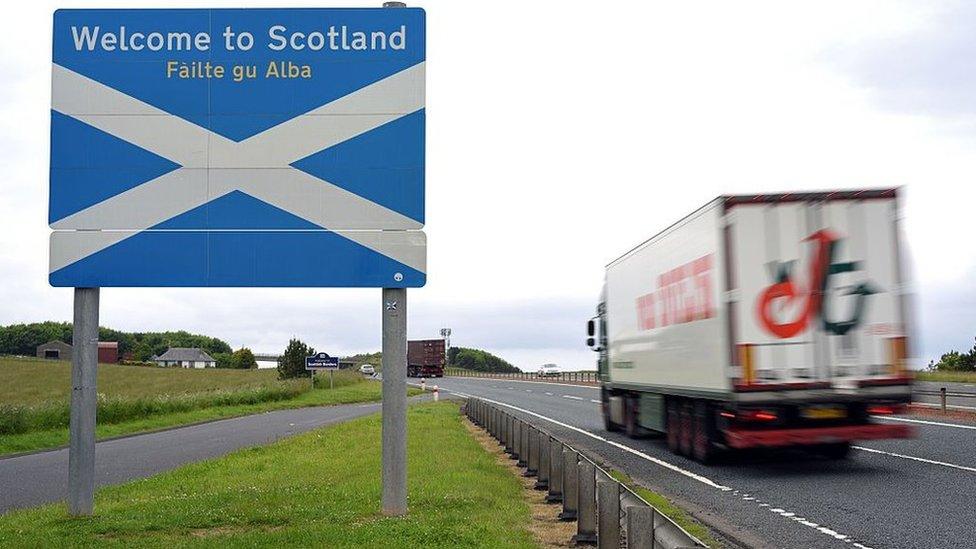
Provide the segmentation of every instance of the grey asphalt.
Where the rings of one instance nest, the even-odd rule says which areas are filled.
[[[743,454],[714,466],[704,466],[669,452],[663,439],[633,439],[603,430],[598,405],[599,392],[597,388],[556,384],[468,378],[446,378],[436,381],[442,389],[464,395],[480,396],[522,409],[516,411],[610,466],[629,474],[640,483],[666,495],[747,546],[811,548],[976,548],[976,537],[973,533],[973,504],[976,487],[976,425],[948,419],[949,426],[911,422],[919,430],[917,439],[863,442],[847,461],[831,461],[794,451],[769,454]],[[900,420],[931,421],[928,417],[901,416]],[[549,419],[527,415],[529,411]]]
[[[381,411],[379,403],[369,403],[284,410],[223,420],[192,426],[96,443],[96,486],[116,484],[153,475],[189,463],[220,456],[242,448],[266,444],[284,437]],[[51,451],[0,459],[0,513],[15,509],[63,500],[67,494],[68,450],[61,449]]]

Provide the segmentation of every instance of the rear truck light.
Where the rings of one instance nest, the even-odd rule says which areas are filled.
[[[890,415],[899,414],[903,412],[905,408],[903,404],[872,404],[867,406],[866,412],[870,415]]]
[[[900,424],[864,424],[833,427],[771,429],[723,428],[727,446],[737,449],[760,447],[776,447],[805,445],[865,440],[894,439],[914,438],[916,430],[911,426]]]
[[[748,409],[734,412],[728,411],[724,411],[720,412],[720,416],[731,420],[737,420],[747,422],[768,422],[777,420],[779,416],[775,410],[759,409]]]

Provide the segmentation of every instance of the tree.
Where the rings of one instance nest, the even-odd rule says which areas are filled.
[[[242,369],[256,369],[258,366],[253,353],[249,348],[244,347],[232,353],[231,368]]]
[[[211,356],[214,358],[216,364],[215,365],[216,368],[227,369],[234,368],[234,359],[233,354],[229,353],[215,353]]]
[[[502,373],[512,373],[519,372],[520,370],[504,360],[484,350],[459,347],[451,347],[448,354],[451,359],[452,366],[483,372]]]
[[[976,371],[976,344],[969,352],[963,353],[953,350],[946,353],[941,356],[939,362],[929,365],[929,370],[952,371]]]
[[[279,359],[277,367],[279,379],[286,379],[304,377],[310,377],[310,372],[305,369],[305,358],[315,354],[315,350],[298,339],[292,338]]]

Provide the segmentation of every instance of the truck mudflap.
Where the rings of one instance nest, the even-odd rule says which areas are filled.
[[[801,445],[823,444],[864,440],[911,438],[915,437],[915,429],[908,425],[894,424],[866,424],[832,427],[801,428],[758,430],[731,428],[724,430],[727,445],[732,448],[739,449],[761,447],[777,447]]]

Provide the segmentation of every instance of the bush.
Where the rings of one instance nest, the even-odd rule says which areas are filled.
[[[456,347],[450,347],[448,354],[448,363],[453,367],[458,367],[480,372],[503,373],[515,373],[520,372],[520,370],[504,360],[486,351],[476,349]]]
[[[310,376],[310,372],[305,369],[305,358],[315,354],[315,350],[302,342],[302,341],[292,338],[282,355],[279,359],[277,367],[279,379],[290,379]]]
[[[953,350],[942,355],[938,363],[928,365],[930,370],[945,371],[976,371],[976,344],[968,353],[963,353]]]

